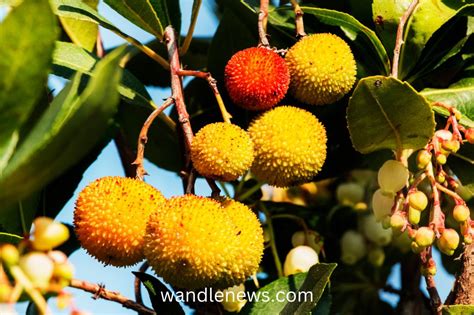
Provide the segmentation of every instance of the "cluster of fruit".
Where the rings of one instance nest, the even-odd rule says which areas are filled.
[[[195,289],[205,287],[211,287],[222,289],[243,283],[246,279],[257,271],[263,252],[263,233],[259,220],[252,210],[245,205],[234,200],[222,198],[216,199],[187,195],[165,199],[161,193],[152,186],[140,180],[118,177],[106,177],[97,180],[86,187],[78,197],[74,214],[75,231],[82,246],[93,256],[103,263],[118,266],[133,265],[146,258],[150,266],[168,283],[178,288]]]
[[[23,291],[35,302],[40,310],[46,311],[40,307],[47,307],[41,295],[52,294],[62,297],[58,301],[68,301],[68,294],[62,291],[69,284],[73,277],[74,269],[72,264],[68,261],[68,257],[62,252],[54,249],[65,242],[69,237],[69,231],[66,226],[47,217],[38,217],[33,222],[34,230],[32,234],[32,238],[25,238],[16,246],[9,244],[0,245],[0,304],[5,303],[12,304],[22,298]],[[42,306],[37,304],[40,299],[44,302]],[[67,307],[67,302],[62,304]]]
[[[248,132],[230,123],[216,123],[205,126],[197,134],[191,147],[191,156],[194,167],[203,176],[224,181],[236,180],[249,168],[258,179],[278,187],[286,187],[309,181],[321,170],[326,158],[326,132],[324,127],[314,115],[307,111],[293,106],[280,106],[264,113],[250,124]],[[285,59],[272,49],[265,47],[253,47],[237,52],[229,61],[225,69],[225,84],[231,100],[237,105],[249,110],[260,111],[271,109],[283,99],[289,90],[298,101],[313,105],[330,104],[340,99],[351,90],[356,78],[356,64],[349,46],[340,38],[332,34],[315,34],[303,38],[288,50]]]
[[[456,116],[454,113],[448,120],[446,128],[435,132],[434,136],[424,149],[420,150],[416,157],[416,163],[419,171],[412,175],[406,165],[399,161],[391,160],[385,162],[378,172],[378,181],[380,188],[373,194],[372,205],[375,216],[387,228],[391,227],[395,233],[406,232],[412,240],[411,247],[413,252],[422,254],[423,266],[422,272],[427,275],[432,275],[437,271],[431,256],[431,246],[435,244],[441,252],[447,255],[453,255],[460,243],[460,237],[455,228],[457,224],[465,244],[470,244],[474,235],[474,222],[470,216],[470,211],[465,201],[458,193],[461,187],[457,178],[445,166],[449,155],[458,151],[465,137],[466,142],[474,143],[474,129],[466,129],[457,124]],[[452,217],[456,223],[452,228],[445,227],[450,223],[446,219],[447,215]],[[424,211],[429,208],[429,216],[423,216]],[[447,128],[451,126],[453,128],[452,132]]]

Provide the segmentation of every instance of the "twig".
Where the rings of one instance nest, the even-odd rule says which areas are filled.
[[[307,35],[305,31],[304,26],[303,17],[304,13],[298,3],[297,0],[291,0],[291,3],[295,14],[295,18],[296,36],[298,39],[303,37]]]
[[[170,97],[159,107],[152,112],[147,119],[144,124],[140,132],[138,140],[137,155],[135,161],[131,164],[136,165],[136,178],[142,180],[147,173],[143,166],[145,146],[148,140],[148,131],[151,125],[155,118],[159,115],[168,107],[176,101],[171,97]]]
[[[178,73],[181,76],[191,76],[203,79],[207,81],[214,94],[220,110],[224,121],[230,123],[230,119],[232,118],[231,114],[227,111],[220,93],[217,86],[217,80],[215,80],[209,72],[196,71],[192,70],[179,70]]]
[[[268,47],[270,46],[267,35],[266,30],[267,30],[268,14],[269,0],[260,0],[260,10],[258,16],[258,26],[259,42],[259,46]]]
[[[156,312],[149,308],[132,300],[128,299],[127,297],[123,296],[118,292],[108,291],[101,285],[90,283],[86,281],[75,279],[71,279],[70,287],[82,290],[93,294],[95,298],[100,298],[122,304],[123,307],[133,310],[141,314],[156,315]]]
[[[432,188],[433,198],[433,203],[432,212],[430,215],[430,226],[432,226],[437,238],[439,238],[445,227],[444,222],[444,218],[445,218],[444,214],[441,209],[440,196],[436,180],[434,176],[432,163],[430,163],[426,169],[426,174],[430,182]]]
[[[398,26],[395,45],[392,66],[392,71],[391,76],[398,79],[398,71],[401,47],[403,43],[404,27],[407,21],[413,12],[419,1],[420,0],[413,0],[401,18]]]
[[[136,276],[134,282],[134,286],[135,298],[136,302],[143,305],[143,300],[141,290],[141,282],[139,278],[137,277]],[[145,273],[149,267],[149,265],[147,261],[145,261],[140,267],[138,272]]]
[[[193,5],[192,11],[191,22],[188,31],[184,40],[183,44],[180,49],[180,56],[185,55],[188,50],[192,40],[197,20],[202,2],[202,0],[194,0]]]
[[[427,290],[430,296],[430,303],[432,307],[435,314],[441,314],[441,307],[442,303],[438,292],[436,286],[433,276],[425,276],[425,281],[427,286]]]
[[[455,192],[447,188],[441,184],[440,183],[436,183],[436,187],[441,191],[453,198],[457,205],[460,201],[463,201],[462,197],[461,197]]]
[[[215,198],[220,196],[221,189],[220,191],[220,189],[214,181],[210,179],[206,178],[206,180],[212,191],[211,193],[211,197]]]

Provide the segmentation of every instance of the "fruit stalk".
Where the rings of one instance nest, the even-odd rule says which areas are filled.
[[[76,279],[72,279],[71,282],[70,287],[82,290],[94,294],[94,299],[102,298],[103,299],[119,303],[125,308],[133,310],[141,314],[156,315],[156,312],[149,308],[132,300],[131,300],[117,292],[108,291],[101,285],[90,283],[86,281]]]
[[[260,9],[258,17],[258,24],[259,42],[259,46],[268,47],[270,46],[267,36],[266,31],[267,30],[268,12],[269,0],[261,0],[260,3]]]
[[[9,268],[10,273],[17,283],[21,285],[25,291],[30,297],[33,302],[36,306],[40,314],[45,315],[51,314],[51,312],[48,308],[45,300],[39,291],[34,287],[32,283],[25,274],[19,266],[15,265]]]
[[[304,27],[303,17],[304,13],[303,12],[297,1],[298,0],[291,0],[291,2],[295,15],[296,36],[298,39],[307,35],[305,32]]]
[[[401,18],[398,26],[397,31],[394,53],[392,65],[392,71],[391,76],[398,79],[398,71],[401,47],[403,43],[404,27],[407,21],[411,15],[414,11],[419,1],[417,0],[413,0]]]
[[[198,71],[192,70],[179,70],[177,75],[184,76],[191,76],[203,79],[207,81],[209,85],[213,92],[221,112],[222,117],[225,122],[230,123],[230,119],[232,118],[231,114],[227,111],[220,93],[217,86],[217,80],[212,77],[211,73],[207,72]]]
[[[137,155],[135,161],[131,164],[136,165],[136,178],[142,180],[147,173],[143,165],[145,145],[146,145],[148,138],[148,131],[155,118],[159,116],[164,110],[174,103],[174,98],[170,97],[159,107],[154,110],[149,116],[145,122],[140,132],[138,140]]]

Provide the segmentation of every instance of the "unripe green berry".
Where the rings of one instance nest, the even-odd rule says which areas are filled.
[[[392,231],[389,229],[385,229],[381,223],[376,221],[375,215],[369,215],[362,218],[362,228],[365,236],[371,241],[380,246],[388,245],[391,241],[392,237]]]
[[[415,242],[421,247],[426,247],[432,245],[435,239],[435,234],[433,230],[431,228],[427,227],[420,227],[417,231],[415,237]]]
[[[466,205],[460,204],[458,205],[456,205],[453,210],[453,216],[456,221],[461,223],[467,220],[470,216],[470,210]]]
[[[390,224],[393,230],[396,231],[400,231],[406,226],[407,222],[406,218],[402,215],[398,213],[396,213],[392,215],[390,219]]]
[[[407,184],[409,177],[409,172],[403,163],[395,160],[387,160],[378,171],[378,182],[380,187],[384,192],[391,193],[395,193],[402,189]]]
[[[18,263],[19,259],[19,254],[18,250],[14,245],[10,244],[2,244],[0,248],[0,257],[3,262],[7,265],[10,266],[15,265]]]
[[[474,144],[474,128],[468,128],[465,132],[465,138],[470,144]]]
[[[311,267],[319,262],[319,258],[317,253],[311,247],[307,246],[297,246],[291,250],[287,255],[284,264],[284,275],[287,276],[294,274],[303,272],[307,272]]]
[[[378,221],[382,221],[385,217],[390,215],[392,207],[394,203],[394,199],[395,198],[384,195],[381,189],[378,189],[374,194],[372,198],[372,208],[375,216]]]
[[[426,247],[420,246],[414,241],[412,242],[411,243],[411,250],[414,252],[412,253],[418,254],[422,252]]]
[[[359,202],[363,201],[364,197],[365,191],[364,187],[357,183],[353,182],[349,182],[347,183],[343,183],[338,186],[336,190],[336,195],[338,202],[342,205],[349,206],[353,206]]]
[[[341,248],[341,259],[345,264],[349,265],[353,265],[359,261],[363,257],[367,254],[367,249],[364,237],[360,233],[350,230],[345,232],[342,236],[340,240]]]
[[[453,229],[445,229],[441,236],[438,240],[437,243],[439,250],[449,256],[453,255],[455,250],[458,246],[459,244],[460,238],[457,232]]]
[[[43,290],[48,287],[52,276],[53,275],[54,265],[51,259],[45,254],[37,252],[30,252],[20,258],[19,265],[20,267],[33,284],[36,287]]]
[[[408,221],[412,224],[418,224],[420,221],[421,215],[421,211],[418,210],[410,206],[409,208],[408,215]]]
[[[32,242],[33,246],[36,250],[42,251],[46,251],[56,247],[60,245],[66,241],[69,237],[69,232],[68,228],[64,225],[50,218],[46,217],[37,217],[33,223],[35,228],[33,234],[34,238]]]
[[[438,154],[436,158],[437,162],[442,165],[446,164],[447,160],[447,156],[444,154]]]
[[[415,209],[421,211],[425,210],[428,204],[428,199],[426,195],[426,194],[421,191],[416,191],[414,192],[413,192],[408,195],[410,208],[411,207]]]
[[[446,150],[450,152],[454,152],[455,153],[459,150],[460,146],[460,145],[459,141],[455,140],[451,139],[453,140],[443,141],[442,147]]]
[[[426,150],[422,150],[418,152],[417,159],[417,165],[419,169],[424,169],[430,163],[432,158],[432,154],[428,151]]]
[[[444,173],[441,172],[437,174],[436,177],[436,181],[441,184],[442,184],[446,181],[446,177]]]
[[[384,262],[385,258],[385,254],[383,249],[379,247],[371,249],[368,253],[368,260],[373,266],[378,267],[382,266]]]

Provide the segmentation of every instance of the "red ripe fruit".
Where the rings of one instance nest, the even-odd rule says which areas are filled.
[[[261,47],[254,47],[245,49],[234,54],[225,67],[225,84],[230,97],[235,104],[243,108],[250,110],[264,110],[269,109],[278,103],[285,95],[289,87],[290,77],[288,68],[284,59],[272,50]]]

